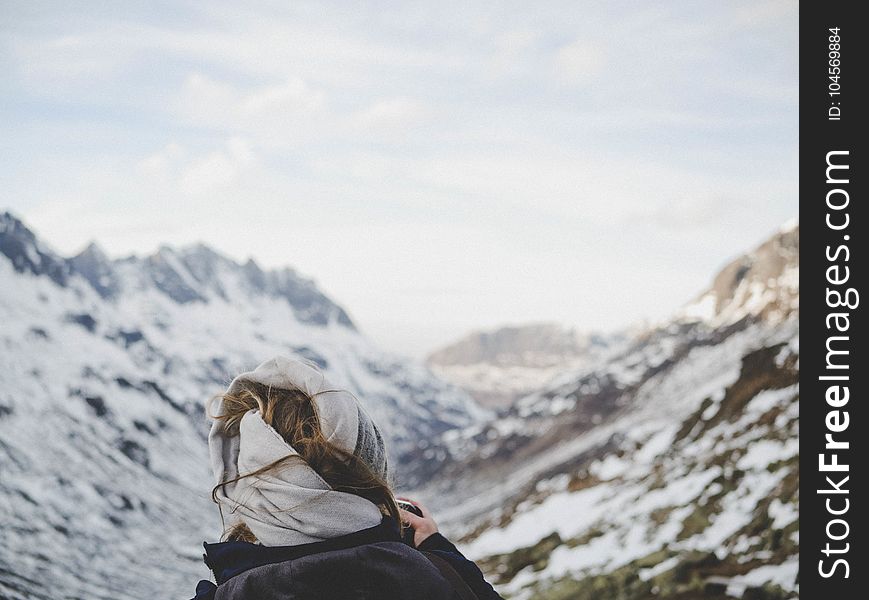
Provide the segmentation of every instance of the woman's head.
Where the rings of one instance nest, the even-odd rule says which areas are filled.
[[[227,532],[229,539],[253,540],[262,537],[289,542],[332,537],[347,528],[353,531],[373,513],[364,506],[376,507],[378,513],[399,521],[398,511],[388,481],[385,448],[378,429],[351,394],[328,386],[322,374],[313,366],[294,359],[278,357],[235,379],[226,392],[215,398],[217,408],[211,415],[215,421],[209,439],[217,483],[212,492],[213,500],[243,514]],[[339,524],[335,520],[356,520],[356,512],[361,512],[359,524]],[[369,501],[359,505],[358,499]]]

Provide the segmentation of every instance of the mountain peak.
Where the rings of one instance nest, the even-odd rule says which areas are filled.
[[[779,229],[779,233],[786,234],[799,229],[799,220],[797,216],[786,221]]]
[[[772,320],[782,320],[799,309],[799,225],[795,219],[786,223],[772,236],[753,250],[736,258],[719,271],[709,288],[681,310],[677,318],[685,320],[703,320],[717,325],[736,322],[748,316]]]
[[[319,326],[326,326],[333,323],[355,330],[355,326],[346,311],[320,291],[314,281],[301,275],[291,267],[264,271],[251,258],[243,265],[201,242],[181,248],[162,243],[154,253],[141,258],[133,255],[123,259],[111,260],[96,242],[92,242],[78,254],[67,259],[49,250],[21,220],[8,211],[0,214],[0,253],[6,256],[16,271],[49,276],[57,285],[65,286],[72,275],[80,276],[103,298],[115,298],[126,289],[139,289],[143,286],[155,288],[179,304],[206,302],[215,297],[230,302],[231,290],[244,290],[245,295],[262,295],[287,301],[299,322]]]
[[[76,256],[81,257],[88,257],[108,263],[110,260],[107,254],[102,247],[97,242],[92,241]]]
[[[464,365],[483,362],[493,364],[524,364],[528,366],[544,366],[540,362],[549,365],[553,360],[558,364],[565,355],[584,352],[590,342],[590,338],[554,322],[540,322],[517,325],[507,325],[493,329],[473,331],[457,341],[430,354],[427,361],[431,364],[445,365],[460,364]]]
[[[118,293],[120,284],[112,262],[102,248],[95,242],[90,242],[86,248],[68,260],[72,270],[85,278],[99,295],[104,298],[112,298]]]
[[[65,260],[43,245],[34,233],[19,219],[6,210],[0,217],[0,253],[8,258],[15,270],[20,273],[26,272],[36,275],[45,275],[61,286],[65,286],[71,271]]]
[[[585,334],[553,322],[539,322],[517,325],[508,325],[494,329],[473,331],[455,342],[431,353],[425,360],[434,372],[469,392],[480,404],[503,408],[525,394],[541,387],[554,376],[588,364],[597,359],[613,344],[618,342],[617,336],[606,337],[595,334]]]

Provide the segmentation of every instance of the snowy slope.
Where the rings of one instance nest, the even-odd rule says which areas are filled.
[[[667,321],[649,329],[602,362],[570,368],[493,419],[425,369],[382,353],[355,329],[349,315],[291,269],[268,273],[251,262],[241,266],[202,246],[184,249],[163,248],[151,257],[110,260],[94,245],[72,259],[60,258],[8,213],[0,219],[0,598],[99,598],[190,597],[196,579],[206,576],[199,541],[218,537],[219,523],[210,500],[202,403],[234,374],[276,353],[294,351],[319,362],[338,381],[361,396],[389,434],[401,482],[437,508],[441,523],[464,542],[504,593],[518,598],[738,598],[749,589],[753,598],[794,597],[798,542],[798,228],[788,228],[724,268],[709,289]]]
[[[264,271],[251,261],[242,266],[201,245],[180,250],[164,247],[151,256],[109,260],[95,244],[71,259],[58,256],[9,213],[0,215],[0,478],[0,598],[122,598],[189,597],[198,578],[209,574],[201,561],[201,540],[215,540],[220,534],[219,518],[211,500],[203,401],[222,390],[233,375],[279,353],[296,353],[316,361],[337,384],[345,386],[362,399],[387,436],[399,486],[414,485],[444,453],[430,443],[443,431],[471,425],[488,415],[464,393],[438,380],[424,366],[404,361],[378,350],[355,327],[346,312],[293,270]]]
[[[522,399],[492,422],[448,433],[451,452],[422,494],[453,504],[443,523],[466,543],[467,554],[480,561],[505,594],[517,598],[738,598],[751,587],[751,598],[783,598],[797,595],[798,517],[798,268],[798,229],[791,226],[725,267],[709,289],[669,320],[649,330],[604,363],[563,375],[545,388]]]

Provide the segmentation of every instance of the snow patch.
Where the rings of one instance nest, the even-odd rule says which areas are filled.
[[[773,518],[772,527],[775,529],[781,529],[785,527],[798,519],[799,515],[798,507],[791,503],[783,503],[777,498],[773,499],[768,508],[768,515]]]
[[[742,597],[748,587],[758,587],[769,583],[778,585],[787,592],[797,591],[797,576],[799,568],[799,561],[795,559],[790,559],[778,565],[764,565],[745,574],[733,578],[729,581],[726,592],[727,594],[738,598]]]

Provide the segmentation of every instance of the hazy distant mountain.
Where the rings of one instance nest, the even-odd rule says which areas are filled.
[[[595,334],[584,334],[554,323],[536,323],[513,326],[506,326],[493,330],[472,332],[457,341],[431,353],[425,361],[435,373],[463,388],[482,404],[494,407],[504,407],[525,394],[540,388],[553,377],[565,371],[585,366],[598,359],[623,340],[621,336],[606,336]]]
[[[474,424],[487,416],[467,394],[437,379],[425,367],[382,352],[355,328],[347,312],[292,269],[264,270],[251,260],[241,265],[203,245],[179,249],[164,246],[150,256],[110,260],[95,243],[73,258],[60,257],[10,213],[0,214],[0,543],[0,598],[183,598],[191,596],[197,579],[209,576],[201,558],[201,541],[215,541],[221,532],[218,514],[209,497],[212,482],[207,459],[205,399],[223,390],[233,375],[277,354],[295,353],[315,361],[337,382],[361,398],[387,435],[399,486],[416,485],[446,455],[436,442],[442,432]]]
[[[725,266],[704,293],[669,320],[652,327],[600,363],[566,374],[523,398],[492,421],[448,434],[450,454],[422,494],[449,502],[454,508],[440,517],[453,533],[462,535],[468,551],[511,598],[567,599],[740,598],[749,587],[751,598],[796,598],[799,543],[798,496],[799,348],[799,227],[789,225],[757,248]]]

